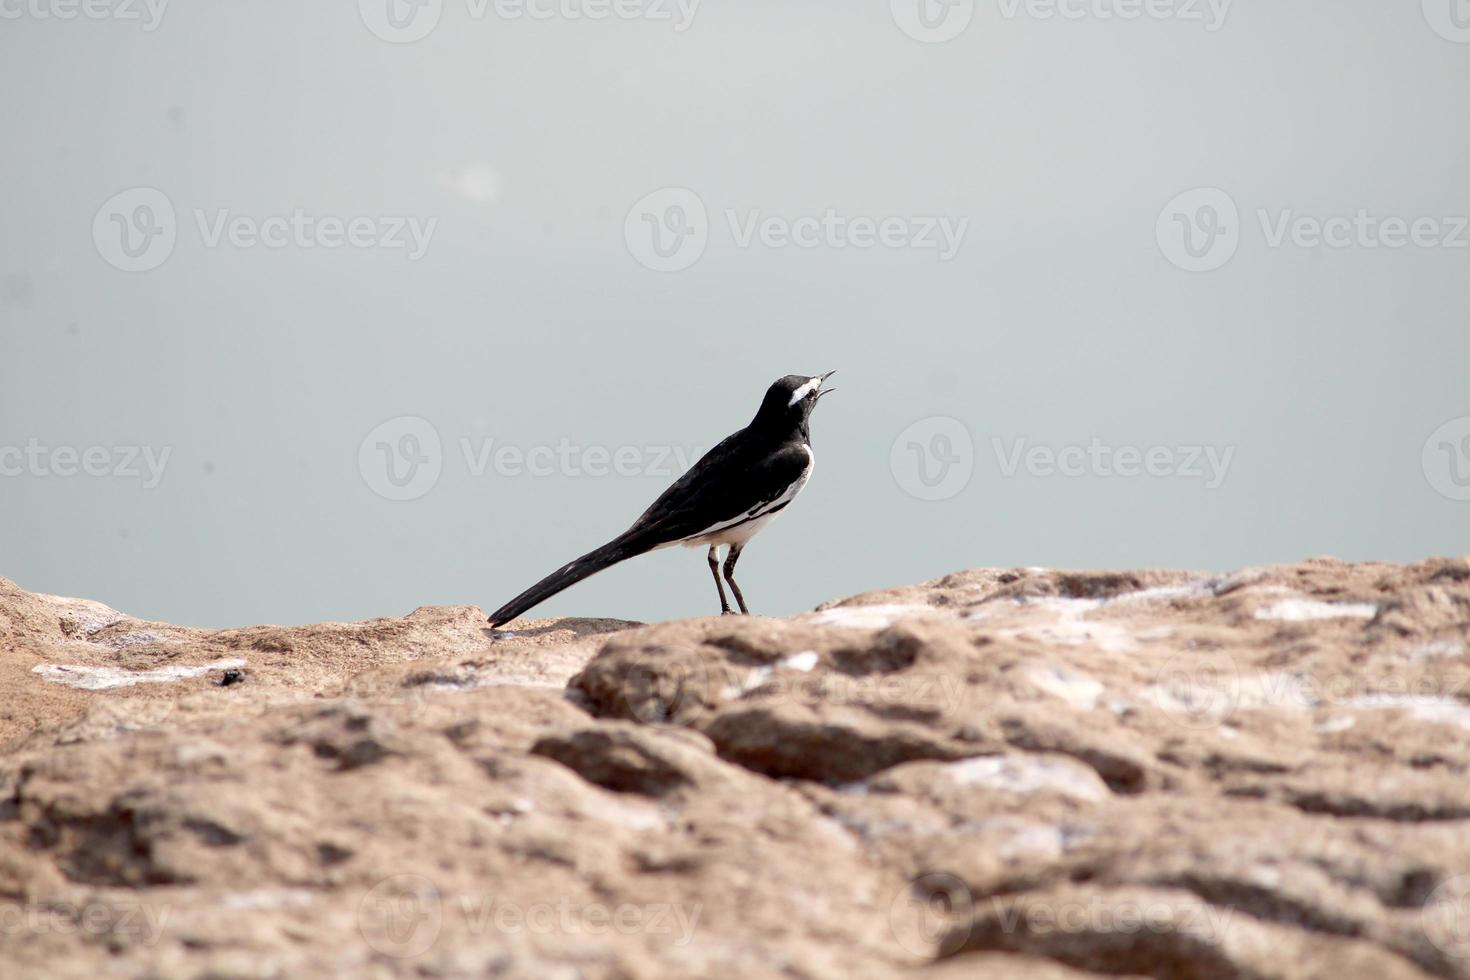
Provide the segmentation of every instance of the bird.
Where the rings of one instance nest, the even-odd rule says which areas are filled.
[[[495,629],[576,583],[629,558],[673,545],[708,546],[707,561],[719,594],[722,615],[733,615],[723,584],[727,582],[742,615],[750,612],[734,576],[735,565],[748,542],[800,494],[814,470],[814,456],[810,442],[809,419],[819,399],[837,389],[822,387],[835,371],[819,375],[788,375],[771,384],[751,422],[707,452],[647,508],[628,529],[605,544],[559,568],[505,604],[487,618]],[[728,546],[722,567],[718,547]]]

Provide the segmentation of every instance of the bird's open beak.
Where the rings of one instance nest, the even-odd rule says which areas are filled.
[[[821,388],[818,392],[818,398],[833,391],[838,390],[835,388]],[[836,372],[834,371],[830,371],[820,376],[820,380],[824,382]]]

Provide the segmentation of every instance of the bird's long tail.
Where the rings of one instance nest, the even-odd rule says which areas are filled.
[[[569,587],[617,563],[651,550],[653,545],[640,536],[624,534],[555,571],[520,594],[489,616],[489,622],[492,627],[498,627]]]

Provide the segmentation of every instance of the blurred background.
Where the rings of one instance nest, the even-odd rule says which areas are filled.
[[[740,583],[755,612],[785,615],[831,598],[979,566],[1170,566],[1217,569],[1318,555],[1399,560],[1465,552],[1470,512],[1470,187],[1463,96],[1470,82],[1470,2],[1233,4],[1220,0],[807,0],[348,0],[198,5],[149,0],[10,0],[0,7],[0,177],[0,573],[28,589],[94,598],[139,616],[203,626],[361,618],[456,602],[492,607],[621,530],[699,453],[747,422],[777,376],[839,371],[812,424],[817,469],[801,500],[746,550]],[[717,611],[703,553],[670,549],[602,573],[536,611],[651,620]]]

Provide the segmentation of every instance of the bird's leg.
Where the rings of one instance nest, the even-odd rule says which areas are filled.
[[[716,545],[711,545],[708,551],[708,563],[718,589],[722,608],[722,614],[732,614],[719,573],[719,563],[717,555],[717,549]]]
[[[741,552],[741,545],[731,544],[724,563],[724,575],[730,586],[742,614],[749,615],[749,611],[738,586],[733,576],[735,565]]]

